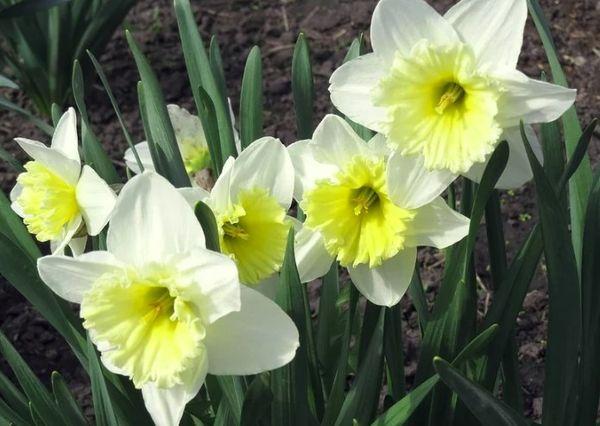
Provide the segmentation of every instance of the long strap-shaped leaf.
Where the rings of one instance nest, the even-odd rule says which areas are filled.
[[[522,124],[521,131],[528,157],[533,171],[539,203],[541,224],[548,275],[548,282],[550,301],[548,331],[548,342],[545,361],[545,374],[543,416],[544,425],[557,425],[566,426],[574,423],[576,416],[576,389],[578,369],[578,359],[581,340],[581,312],[580,287],[577,264],[569,230],[568,220],[562,209],[555,207],[559,205],[558,196],[545,174],[542,167],[531,149]]]

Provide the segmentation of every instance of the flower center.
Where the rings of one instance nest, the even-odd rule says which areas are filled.
[[[452,82],[445,85],[443,92],[434,110],[440,115],[444,113],[448,107],[457,104],[462,101],[465,94],[465,90],[457,83]]]
[[[134,271],[104,274],[94,284],[91,290],[84,296],[81,306],[81,317],[85,320],[83,326],[90,331],[97,345],[108,348],[103,354],[108,362],[129,375],[137,388],[148,382],[154,382],[159,387],[166,388],[185,381],[185,372],[204,355],[202,341],[206,332],[196,307],[182,298],[176,290],[177,274],[168,268],[154,265],[142,272]]]
[[[386,174],[386,163],[384,159],[374,160],[357,157],[333,179],[320,180],[305,196],[301,206],[307,214],[306,225],[319,231],[324,239],[327,250],[338,259],[343,266],[357,265],[367,263],[372,267],[380,265],[383,261],[393,256],[404,247],[405,233],[407,226],[414,216],[413,212],[396,206],[390,199],[387,193]]]
[[[373,95],[374,104],[387,110],[387,117],[382,126],[390,144],[397,146],[404,155],[423,155],[427,169],[447,169],[455,173],[466,173],[476,162],[483,162],[494,149],[501,134],[501,128],[496,119],[501,88],[499,83],[478,68],[476,58],[471,48],[463,43],[439,46],[424,40],[415,45],[408,56],[397,55],[387,76],[382,79]]]
[[[18,176],[17,181],[23,188],[16,202],[22,209],[24,213],[24,221],[30,233],[34,234],[39,241],[46,241],[57,239],[62,233],[65,226],[79,214],[79,207],[76,200],[75,186],[68,183],[61,177],[37,161],[31,161],[24,165],[26,171]]]
[[[218,219],[220,229],[221,245],[223,252],[228,254],[236,263],[242,283],[249,285],[257,284],[279,270],[283,261],[288,231],[290,226],[286,219],[286,214],[275,198],[271,196],[262,188],[242,190],[237,197],[236,203],[232,205],[228,211],[221,215]]]
[[[239,238],[243,240],[248,240],[249,234],[237,223],[232,223],[228,222],[223,224],[222,228],[226,238]]]
[[[379,197],[373,188],[365,186],[366,187],[362,187],[356,191],[356,197],[352,200],[355,202],[354,213],[355,215],[359,215],[363,213],[368,213],[369,208],[375,203],[379,203]]]

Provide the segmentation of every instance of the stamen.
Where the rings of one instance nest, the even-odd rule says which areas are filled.
[[[465,94],[465,90],[458,84],[453,82],[448,84],[444,87],[444,91],[437,104],[435,110],[439,115],[443,114],[448,107],[455,104],[461,100]]]
[[[357,216],[364,212],[367,212],[370,206],[374,203],[379,200],[378,194],[370,187],[363,187],[358,190],[356,197],[352,200],[357,204],[354,208],[354,212]]]
[[[224,223],[222,227],[224,234],[229,237],[243,239],[241,240],[246,240],[250,237],[246,230],[242,228],[239,224]]]

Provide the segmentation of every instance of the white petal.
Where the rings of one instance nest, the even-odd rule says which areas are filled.
[[[79,162],[72,160],[57,150],[49,148],[40,142],[22,138],[16,138],[15,140],[24,151],[35,161],[37,161],[61,177],[70,184],[75,185],[77,182],[81,168]]]
[[[294,169],[288,153],[280,140],[270,137],[264,137],[252,143],[245,149],[241,153],[234,163],[230,183],[230,196],[233,201],[241,189],[263,188],[278,201],[281,206],[286,210],[290,207],[293,196],[294,182]]]
[[[187,187],[183,188],[177,188],[178,192],[184,197],[192,209],[194,209],[197,203],[200,201],[206,202],[209,197],[210,197],[210,193],[204,189],[200,187]]]
[[[503,127],[513,127],[518,126],[521,120],[527,124],[551,122],[559,118],[566,110],[572,106],[576,96],[576,90],[529,78],[519,72],[515,71],[511,73],[504,73],[499,77],[506,90],[498,101],[499,107],[498,120]]]
[[[304,225],[295,235],[295,257],[301,282],[309,282],[325,275],[329,270],[335,258],[326,250],[322,236],[319,232],[311,230]]]
[[[21,217],[22,217],[26,216],[20,204],[16,202],[16,201],[20,195],[23,189],[22,185],[18,183],[16,183],[9,195],[9,196],[11,203],[11,207],[14,212]]]
[[[376,131],[383,131],[383,124],[387,118],[387,113],[385,108],[375,106],[372,100],[374,91],[382,78],[386,75],[387,67],[381,58],[372,53],[361,56],[342,65],[331,75],[329,88],[332,102],[342,113],[357,123]]]
[[[390,307],[396,305],[408,289],[414,270],[417,251],[413,246],[401,251],[393,257],[383,262],[379,267],[371,268],[366,264],[361,264],[356,267],[349,267],[348,270],[353,283],[358,289],[368,300],[377,305]]]
[[[376,157],[375,153],[371,152],[366,142],[358,136],[346,121],[337,115],[327,114],[317,127],[313,135],[313,154],[316,161],[335,166],[339,169],[342,169],[358,155],[369,157]]]
[[[147,263],[164,261],[166,256],[187,253],[196,248],[205,248],[204,234],[200,225],[185,199],[166,179],[153,172],[145,172],[133,178],[123,187],[112,216],[107,238],[108,250],[121,260],[132,265],[142,266]]]
[[[80,303],[85,292],[89,290],[97,279],[103,274],[120,269],[122,265],[112,254],[105,251],[93,251],[74,258],[60,255],[50,256],[45,256],[38,259],[37,264],[38,272],[42,281],[61,298],[74,303]]]
[[[65,248],[70,242],[73,237],[79,230],[83,222],[82,216],[78,214],[65,226],[60,237],[55,240],[51,241],[51,250],[52,254],[61,254]]]
[[[423,156],[404,156],[397,152],[390,157],[387,168],[388,190],[391,199],[399,206],[403,208],[414,209],[422,206],[430,202],[443,193],[450,184],[455,180],[456,176],[447,170],[434,170],[428,171],[424,166]]]
[[[77,123],[75,110],[71,107],[61,117],[55,129],[52,139],[51,148],[58,151],[70,159],[80,164],[80,157],[78,147]]]
[[[87,236],[83,236],[83,237],[76,238],[72,238],[68,245],[71,251],[73,257],[77,257],[82,255],[85,251],[86,246],[87,242]]]
[[[85,165],[76,188],[76,198],[87,227],[88,234],[92,236],[98,235],[107,223],[116,204],[117,196],[105,181],[89,166]]]
[[[203,127],[200,118],[192,114],[186,109],[174,104],[167,105],[169,117],[178,140],[179,141],[188,138],[193,138],[197,144],[199,142],[204,146],[206,146],[206,142]]]
[[[505,129],[501,139],[507,141],[509,146],[509,158],[505,169],[498,181],[496,185],[496,189],[510,189],[517,188],[521,186],[532,179],[533,175],[520,132],[520,128],[515,127]],[[543,163],[543,158],[542,149],[536,134],[531,126],[525,126],[525,130],[533,151],[540,162]],[[479,183],[482,177],[488,161],[481,163],[477,163],[464,175],[475,182]]]
[[[456,4],[445,14],[445,18],[451,23],[464,42],[473,48],[481,64],[490,68],[497,66],[515,68],[517,64],[523,41],[523,36],[527,14],[527,7],[526,0],[463,0]]]
[[[261,281],[257,284],[252,286],[252,288],[271,300],[275,300],[279,286],[280,277],[278,273],[274,273],[274,274],[267,278]]]
[[[241,306],[240,297],[240,284],[236,265],[228,256],[205,249],[197,248],[175,263],[182,280],[178,284],[178,290],[183,294],[185,299],[195,304],[203,318],[204,323],[211,323],[234,311],[239,311]]]
[[[387,159],[395,152],[390,146],[387,139],[384,135],[380,133],[376,133],[368,142],[368,146],[371,151],[376,152]]]
[[[208,202],[215,212],[222,212],[226,210],[230,203],[230,182],[235,160],[233,157],[229,157],[224,164],[221,173],[211,191],[211,195]]]
[[[200,362],[196,364],[194,369],[188,373],[187,383],[174,386],[170,388],[159,388],[154,384],[150,382],[142,386],[142,394],[146,408],[150,414],[156,426],[178,426],[184,413],[185,407],[198,393],[204,383],[207,372],[208,363],[205,355]]]
[[[423,0],[381,0],[374,10],[371,25],[371,42],[375,53],[391,63],[397,51],[403,55],[408,55],[415,44],[424,38],[436,44],[446,44],[458,41],[458,36],[450,23],[439,14]]]
[[[421,246],[432,246],[438,248],[444,248],[449,246],[460,240],[468,234],[469,224],[469,219],[453,210],[447,205],[443,198],[439,197],[432,202],[423,206],[416,210],[416,216],[408,226],[405,245],[414,247]]]
[[[338,171],[337,167],[325,163],[321,163],[315,160],[313,149],[314,144],[309,140],[303,140],[291,144],[287,149],[292,162],[295,173],[294,198],[299,201],[302,200],[304,192],[311,189],[317,180],[328,178],[334,175]]]
[[[209,373],[219,375],[244,375],[255,374],[281,367],[291,361],[294,357],[299,344],[298,330],[292,321],[278,305],[256,291],[242,285],[241,289],[242,311],[229,314],[209,326],[205,340],[209,361]]]
[[[135,148],[140,160],[144,170],[154,171],[155,170],[151,155],[149,146],[148,142],[144,141],[135,145]],[[133,173],[137,174],[141,173],[141,169],[140,169],[136,160],[135,155],[132,149],[128,148],[125,152],[124,156],[124,160],[127,166]]]

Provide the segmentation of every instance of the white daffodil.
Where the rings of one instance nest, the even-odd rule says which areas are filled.
[[[242,283],[254,287],[272,296],[278,279],[277,274],[283,262],[288,232],[293,223],[292,219],[286,215],[292,203],[294,186],[294,175],[293,166],[287,151],[280,141],[271,137],[264,137],[252,143],[235,160],[231,157],[227,160],[220,175],[210,193],[197,188],[183,190],[192,204],[199,200],[206,202],[215,215],[219,231],[221,251],[229,255],[236,263]]]
[[[58,122],[49,147],[40,142],[22,138],[15,138],[17,144],[33,159],[24,165],[26,171],[17,176],[17,182],[10,194],[13,210],[22,218],[30,233],[34,234],[37,240],[43,242],[50,241],[53,253],[61,252],[68,243],[76,254],[82,252],[85,245],[85,235],[97,235],[107,223],[116,201],[116,196],[104,180],[100,178],[92,168],[86,165],[82,169],[78,148],[78,142],[76,116],[74,109],[70,108]],[[74,238],[83,234],[82,238]]]
[[[549,122],[558,118],[574,103],[576,91],[532,79],[516,70],[527,13],[526,0],[462,0],[442,16],[422,0],[381,0],[374,11],[371,24],[371,40],[374,52],[350,61],[335,71],[330,80],[330,90],[333,103],[339,110],[358,123],[385,135],[391,145],[405,155],[423,155],[426,169],[445,169],[479,180],[486,162],[500,140],[507,140],[510,146],[510,155],[507,167],[498,184],[500,188],[520,186],[532,176],[518,130],[520,119],[526,124]],[[535,148],[539,152],[539,145],[533,140]]]
[[[299,344],[297,329],[289,317],[274,303],[256,291],[240,285],[235,264],[226,256],[206,249],[202,229],[186,201],[166,180],[153,172],[146,172],[129,180],[122,190],[109,226],[106,251],[94,251],[75,258],[63,256],[43,257],[38,262],[38,271],[43,281],[62,298],[81,305],[80,314],[93,341],[101,353],[104,366],[114,373],[128,376],[142,392],[146,407],[157,425],[177,425],[181,419],[185,406],[199,391],[207,373],[218,375],[249,375],[280,367],[292,360]]]
[[[407,289],[413,274],[418,246],[446,247],[462,239],[468,232],[469,220],[448,207],[440,195],[456,176],[447,171],[427,171],[423,166],[422,157],[404,157],[397,152],[390,155],[383,135],[377,135],[368,143],[362,140],[342,118],[328,114],[316,129],[312,139],[294,143],[288,149],[296,171],[295,197],[306,214],[304,227],[297,235],[296,258],[302,281],[306,282],[326,274],[335,258],[347,268],[354,284],[367,299],[378,305],[391,306],[397,304]]]
[[[202,124],[198,116],[193,115],[185,109],[173,104],[167,106],[169,117],[171,121],[184,164],[186,170],[188,174],[192,175],[204,169],[211,167],[211,161],[208,147]],[[152,160],[148,143],[145,141],[134,145],[144,170],[155,170]],[[124,159],[129,169],[136,173],[140,173],[140,169],[136,160],[133,150],[130,148],[125,151]]]

